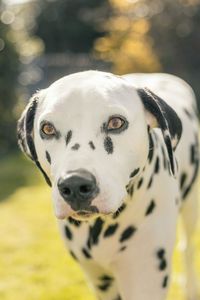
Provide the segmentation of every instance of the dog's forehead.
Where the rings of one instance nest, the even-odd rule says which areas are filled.
[[[100,108],[104,109],[108,107],[117,106],[125,107],[129,109],[133,104],[134,98],[138,98],[135,88],[129,83],[121,77],[108,73],[96,71],[85,71],[87,72],[82,72],[63,77],[51,85],[47,90],[44,102],[44,107],[53,110],[59,107],[67,108],[71,110],[76,109],[81,109],[85,107],[90,107],[92,110],[92,107]]]

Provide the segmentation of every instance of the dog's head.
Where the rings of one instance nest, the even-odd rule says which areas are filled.
[[[160,127],[166,144],[172,173],[174,173],[173,147],[175,147],[180,137],[180,125],[178,132],[171,126],[176,122],[180,123],[178,116],[165,102],[148,90],[142,89],[138,90],[123,78],[108,73],[93,71],[87,71],[67,76],[53,83],[50,87],[35,94],[29,102],[18,123],[18,137],[21,148],[36,164],[43,174],[47,182],[52,188],[55,213],[58,218],[64,218],[71,215],[76,218],[84,218],[96,213],[108,214],[116,212],[121,205],[126,194],[126,186],[130,179],[130,174],[139,173],[145,165],[148,157],[149,147],[148,127]]]

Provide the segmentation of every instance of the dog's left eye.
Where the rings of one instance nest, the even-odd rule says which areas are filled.
[[[111,131],[114,130],[120,129],[123,128],[124,124],[125,126],[125,120],[124,120],[120,117],[115,116],[111,118],[110,118],[107,125],[107,130]]]

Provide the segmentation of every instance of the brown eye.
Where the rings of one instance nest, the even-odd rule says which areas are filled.
[[[114,117],[110,119],[108,123],[107,129],[110,130],[120,129],[123,125],[124,125],[125,121],[119,117]]]
[[[53,125],[49,124],[44,124],[41,129],[44,134],[50,136],[55,135],[56,131]]]

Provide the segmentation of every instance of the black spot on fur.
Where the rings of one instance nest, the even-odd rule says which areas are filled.
[[[112,283],[113,279],[114,278],[107,275],[103,275],[99,278],[102,283],[99,285],[98,284],[98,288],[102,291],[107,291],[110,287]]]
[[[111,284],[110,282],[107,282],[103,284],[98,286],[98,290],[99,289],[102,291],[106,291],[110,288]]]
[[[108,275],[102,275],[99,279],[102,281],[112,281],[113,279],[114,278]]]
[[[168,279],[169,279],[167,275],[166,275],[163,280],[162,287],[165,288],[167,287],[168,283]]]
[[[126,205],[124,202],[113,215],[113,219],[116,219],[123,211],[126,207]]]
[[[154,172],[157,173],[159,172],[160,164],[159,156],[158,158],[157,156],[156,160]]]
[[[121,242],[123,242],[128,239],[136,232],[136,228],[134,226],[130,226],[126,228],[122,233],[119,240]]]
[[[153,139],[151,133],[149,133],[149,150],[148,159],[150,164],[151,162],[153,157],[154,151],[154,146]]]
[[[104,237],[108,237],[114,234],[116,231],[119,225],[118,223],[114,223],[116,224],[109,225],[105,232],[104,233]]]
[[[45,153],[46,154],[46,158],[49,163],[50,165],[51,163],[51,158],[49,153],[48,152],[47,150]]]
[[[114,299],[112,300],[122,300],[122,299],[119,295]]]
[[[162,248],[157,251],[157,256],[159,260],[159,270],[162,271],[166,269],[167,267],[167,262],[165,256],[165,249]]]
[[[181,175],[180,180],[180,189],[182,189],[185,184],[187,178],[187,174],[183,172]]]
[[[70,251],[69,251],[72,257],[77,261],[78,261],[78,260],[75,254],[71,249]]]
[[[92,257],[88,250],[86,248],[82,248],[82,252],[87,259],[91,259]]]
[[[71,217],[69,217],[68,220],[70,223],[77,227],[80,227],[81,223],[81,221],[76,220]]]
[[[143,179],[142,176],[138,182],[137,189],[141,189],[139,188],[141,187],[143,183]]]
[[[192,120],[193,118],[193,116],[191,112],[189,112],[185,107],[184,110],[185,114],[189,117],[188,118]]]
[[[195,142],[193,146],[191,146],[191,163],[194,169],[192,178],[188,186],[183,192],[182,196],[183,200],[186,198],[192,187],[197,177],[199,168],[199,149],[198,140],[198,136],[199,135],[195,134]]]
[[[141,169],[139,168],[136,169],[131,173],[129,177],[131,178],[138,174],[139,170]]]
[[[106,136],[104,140],[104,147],[105,149],[108,154],[112,154],[113,152],[113,144],[112,139],[108,136]]]
[[[134,192],[134,185],[132,184],[128,185],[127,184],[126,189],[128,194],[132,197]]]
[[[190,150],[191,155],[190,160],[191,164],[195,163],[196,159],[196,145],[191,145]]]
[[[155,200],[152,200],[147,208],[147,209],[145,213],[146,216],[152,213],[156,206],[155,202],[153,201]]]
[[[66,137],[65,142],[66,142],[66,146],[70,143],[72,136],[72,130],[69,130]]]
[[[163,146],[161,147],[163,159],[163,165],[164,169],[167,169],[167,160],[164,148]]]
[[[110,288],[111,284],[111,282],[106,282],[98,286],[98,289],[102,291],[106,291]]]
[[[148,183],[147,188],[148,190],[151,186],[153,181],[153,176],[152,174]]]
[[[80,148],[80,144],[77,143],[70,148],[73,150],[78,150]]]
[[[64,228],[66,237],[70,240],[72,240],[73,236],[71,231],[69,227],[68,227],[66,224]]]
[[[163,258],[165,254],[165,249],[162,248],[157,251],[157,255],[159,259],[163,259]]]
[[[100,217],[98,217],[95,222],[93,226],[90,226],[89,231],[89,235],[87,244],[88,246],[88,248],[90,248],[94,245],[97,245],[99,240],[99,236],[101,232],[104,222]]]
[[[89,145],[92,150],[95,150],[95,146],[93,142],[91,141],[90,140]]]
[[[164,259],[160,262],[159,269],[161,271],[162,271],[166,269],[167,265],[167,263],[165,259]]]
[[[122,246],[119,250],[120,252],[124,252],[122,251],[126,250],[127,246]]]

